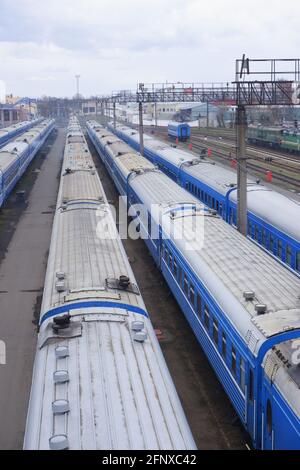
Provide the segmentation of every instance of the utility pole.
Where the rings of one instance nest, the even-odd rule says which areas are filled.
[[[144,150],[143,131],[143,105],[141,101],[140,100],[138,104],[139,114],[139,134],[140,148],[140,152],[143,157],[144,154]]]
[[[155,123],[155,127],[157,127],[157,103],[155,100],[154,105],[154,111]]]
[[[113,124],[115,130],[116,128],[116,103],[114,100],[113,105]]]
[[[237,227],[240,233],[247,237],[247,171],[246,148],[246,128],[247,124],[246,117],[246,110],[244,105],[238,105],[237,110],[237,120],[236,124],[237,134]]]
[[[207,129],[209,126],[209,102],[208,99],[206,105],[207,103]]]

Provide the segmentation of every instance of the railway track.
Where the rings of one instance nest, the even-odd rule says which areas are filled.
[[[247,163],[248,168],[256,172],[261,176],[265,176],[266,171],[272,171],[273,178],[291,186],[294,190],[299,191],[300,189],[300,160],[296,161],[292,160],[287,163],[285,157],[281,158],[268,152],[264,154],[261,150],[253,149],[247,149],[247,153],[249,157],[255,161],[255,163],[251,162]],[[218,158],[229,163],[236,155],[236,146],[231,144],[207,139],[203,137],[196,137],[192,134],[192,140],[193,148],[201,150],[204,148],[211,148],[214,153],[214,157]],[[155,131],[155,135],[158,135],[165,139],[167,136],[167,130],[160,128]],[[299,176],[297,179],[292,175],[299,171]],[[291,174],[284,174],[283,171],[289,172]],[[271,162],[267,158],[273,158]]]
[[[227,140],[230,142],[236,142],[236,131],[231,129],[218,129],[196,128],[191,128],[192,137],[195,138],[200,137],[199,134],[206,136],[217,138],[223,137],[221,138]],[[287,160],[295,163],[300,165],[300,156],[274,149],[269,149],[265,147],[253,145],[248,145],[247,148],[249,151],[258,152],[274,159],[278,159]]]

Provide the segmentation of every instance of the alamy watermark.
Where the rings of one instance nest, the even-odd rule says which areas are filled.
[[[0,340],[0,365],[6,365],[6,345],[4,341],[2,340]]]
[[[119,237],[123,239],[129,238],[135,240],[140,238],[145,240],[150,239],[153,241],[160,239],[170,239],[179,240],[183,243],[182,248],[189,251],[202,248],[204,241],[204,217],[207,213],[201,204],[188,203],[174,204],[151,204],[150,208],[142,204],[131,204],[127,210],[127,197],[119,197],[119,210],[117,215],[114,205],[101,205],[97,211],[98,222],[96,231],[99,239],[115,239]],[[131,219],[128,223],[128,215]]]
[[[292,364],[295,365],[299,365],[300,363],[300,339],[299,339],[292,341],[291,346],[291,347],[293,351],[291,356]]]

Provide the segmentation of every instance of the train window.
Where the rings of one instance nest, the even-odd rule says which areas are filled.
[[[172,258],[173,260],[171,253],[169,256],[169,266],[172,271]]]
[[[268,398],[267,402],[266,413],[266,419],[268,435],[272,433],[272,426],[273,422],[272,417],[272,408],[270,400]]]
[[[236,375],[236,350],[234,346],[232,346],[231,357],[231,369],[234,375]]]
[[[216,210],[219,211],[219,202],[220,201],[216,200]]]
[[[270,243],[269,247],[270,251],[273,251],[274,249],[274,238],[270,233]]]
[[[212,207],[215,208],[215,200],[216,199],[212,198]]]
[[[264,228],[262,231],[262,242],[263,246],[266,246],[266,231]]]
[[[188,280],[185,274],[184,277],[184,291],[187,296],[188,296]]]
[[[259,239],[259,228],[256,224],[255,226],[255,240],[258,241]]]
[[[286,248],[286,261],[288,265],[291,265],[292,259],[292,250],[290,245],[287,245]]]
[[[300,250],[298,253],[297,251],[296,258],[296,270],[300,272]]]
[[[282,247],[282,240],[280,239],[278,239],[278,251],[277,253],[278,257],[282,258],[282,250],[283,252]]]
[[[254,379],[253,370],[251,369],[249,369],[249,401],[253,402],[254,398]]]
[[[219,331],[218,321],[214,318],[213,321],[213,339],[215,344],[218,345]]]
[[[148,214],[148,233],[150,236],[151,238],[151,216],[149,212]]]
[[[252,236],[251,235],[252,229],[252,223],[250,220],[248,223],[248,235]]]
[[[173,268],[173,272],[175,277],[177,278],[177,276],[178,272],[176,259],[174,259]]]
[[[200,295],[198,293],[197,298],[197,313],[199,317],[200,318],[201,318],[202,310],[202,299]]]
[[[209,331],[210,321],[210,314],[209,309],[207,305],[205,305],[204,314],[204,321],[205,329],[206,327],[207,331]]]
[[[201,199],[202,201],[204,197],[204,193],[202,189],[201,191]]]
[[[226,335],[223,331],[222,336],[222,355],[224,359],[226,359],[227,347],[227,340]]]
[[[186,190],[190,189],[189,188],[189,183],[187,182],[186,181],[185,186]]]
[[[181,287],[182,279],[182,269],[179,265],[178,270],[178,282]]]
[[[165,247],[164,255],[164,259],[167,264],[168,261],[168,251]]]
[[[195,300],[195,294],[194,287],[191,283],[190,288],[190,300],[192,305],[194,306]]]
[[[243,358],[244,357],[240,357],[240,383],[241,389],[244,393],[245,391],[245,362]]]

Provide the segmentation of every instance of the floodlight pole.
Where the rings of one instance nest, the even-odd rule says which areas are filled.
[[[113,105],[113,126],[115,130],[116,128],[116,103],[114,100]]]

